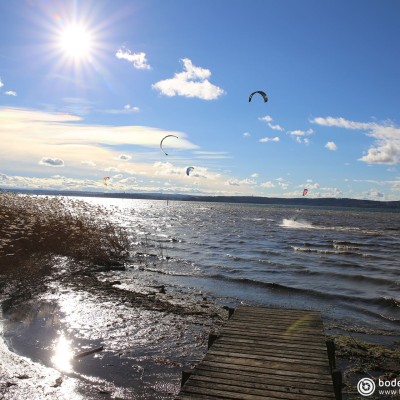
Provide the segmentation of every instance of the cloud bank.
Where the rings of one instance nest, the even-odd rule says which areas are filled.
[[[344,118],[324,117],[318,117],[311,120],[312,123],[327,127],[336,127],[345,129],[366,131],[367,136],[374,138],[375,140],[372,146],[368,149],[367,153],[357,160],[370,164],[387,164],[391,165],[400,163],[400,128],[390,121],[381,124],[373,122],[361,122],[351,121]]]

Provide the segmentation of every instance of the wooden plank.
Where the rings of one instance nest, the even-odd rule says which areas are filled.
[[[205,382],[190,380],[189,378],[190,383],[185,390],[185,392],[191,393],[189,392],[212,395],[214,393],[221,395],[228,395],[228,398],[243,399],[264,399],[297,400],[332,400],[335,398],[326,393],[318,394],[318,397],[311,397],[307,394],[290,392],[289,388],[285,392],[283,387],[281,391],[274,391],[270,389],[245,388],[243,387],[226,384]]]
[[[304,349],[292,348],[286,348],[283,346],[277,346],[269,345],[261,347],[256,345],[237,343],[234,347],[232,342],[228,342],[223,341],[213,344],[213,350],[230,351],[233,347],[243,353],[250,352],[253,354],[265,355],[288,356],[301,359],[304,363]],[[307,360],[326,361],[326,355],[318,351],[307,351]]]
[[[268,378],[271,378],[270,381],[281,385],[289,384],[290,385],[295,385],[300,388],[308,388],[312,387],[321,390],[330,390],[332,386],[332,382],[325,382],[311,378],[311,379],[298,380],[298,377],[294,377],[289,375],[276,375],[274,370],[266,370],[263,372],[249,372],[238,369],[236,370],[230,368],[226,368],[204,365],[199,365],[196,371],[196,375],[205,375],[211,377],[225,378],[234,379],[238,381],[248,381],[257,383],[264,383],[268,381]]]
[[[331,383],[327,384],[320,383],[317,379],[310,382],[305,381],[300,383],[298,379],[294,379],[290,377],[283,377],[278,375],[268,374],[244,374],[239,371],[236,373],[229,369],[207,368],[202,367],[197,369],[193,378],[203,377],[223,379],[227,381],[232,380],[239,382],[245,387],[248,383],[261,384],[268,383],[272,385],[295,385],[299,388],[308,390],[313,389],[320,391],[325,391],[330,389],[332,385]]]
[[[224,362],[214,361],[210,361],[204,360],[199,366],[210,369],[215,368],[220,368],[227,369],[231,371],[241,372],[248,373],[253,375],[260,374],[258,375],[268,376],[272,375],[280,377],[283,379],[287,379],[292,378],[300,381],[315,382],[320,382],[325,384],[332,385],[332,381],[331,377],[322,376],[313,374],[304,374],[300,372],[291,370],[290,371],[284,370],[277,370],[273,368],[270,368],[267,366],[260,367],[248,365],[236,365]]]
[[[314,367],[310,366],[306,364],[294,364],[289,362],[273,361],[272,360],[267,362],[261,360],[253,359],[248,359],[244,357],[233,357],[218,355],[208,354],[208,352],[203,360],[212,361],[219,361],[233,364],[242,366],[247,365],[261,368],[267,364],[269,368],[273,368],[278,369],[284,371],[293,371],[301,373],[310,376],[310,375],[317,376],[324,373],[329,373],[329,367],[328,365],[324,368],[320,366]]]
[[[300,346],[304,343],[304,339],[296,337],[274,335],[268,332],[261,333],[249,332],[244,329],[242,330],[234,330],[224,331],[220,337],[227,336],[237,336],[256,339],[272,340],[276,340],[279,338],[280,342],[295,343]],[[314,337],[312,338],[307,338],[307,343],[319,346],[321,348],[326,345],[320,342],[322,338]]]
[[[304,357],[302,359],[286,356],[252,354],[249,352],[242,352],[236,349],[233,351],[227,351],[211,348],[208,353],[214,355],[224,357],[236,357],[244,358],[248,360],[259,360],[265,363],[266,362],[276,361],[282,363],[290,363],[304,365]],[[307,368],[313,367],[329,367],[329,363],[325,360],[310,360],[308,357],[307,362]]]
[[[335,400],[327,353],[323,324],[320,313],[307,310],[290,310],[260,307],[240,306],[235,311],[232,317],[225,325],[220,336],[216,340],[184,385],[176,399],[180,400],[199,399],[225,399],[258,400],[264,399],[277,400]]]
[[[203,374],[195,374],[190,382],[192,385],[198,382],[204,382],[208,383],[208,386],[215,387],[216,384],[222,384],[231,386],[233,388],[237,388],[238,392],[243,390],[246,388],[253,390],[262,390],[262,392],[274,393],[277,397],[278,393],[282,393],[284,398],[291,393],[291,395],[302,394],[307,395],[311,397],[316,396],[320,397],[326,395],[326,388],[324,387],[300,388],[292,383],[281,381],[280,384],[274,384],[274,382],[269,382],[265,379],[263,382],[251,380],[245,381],[246,380],[228,379],[224,377],[211,376]],[[297,396],[291,396],[295,398]]]
[[[270,346],[273,347],[281,347],[291,349],[299,349],[298,343],[287,342],[283,342],[276,338],[254,338],[224,334],[223,337],[223,343],[230,343],[247,344],[257,346],[261,348]],[[327,350],[325,344],[318,343],[316,344],[302,343],[301,350],[308,353],[313,351],[317,352],[321,354]]]
[[[279,326],[262,323],[258,323],[246,320],[247,321],[231,320],[227,326],[234,328],[241,328],[246,327],[252,330],[258,330],[260,333],[265,330],[272,332],[276,332],[276,334],[295,335],[304,335],[308,333],[316,334],[324,336],[323,327],[318,325],[300,324],[296,321],[288,321],[287,323],[283,323],[278,321],[274,321],[274,324],[278,324]]]
[[[275,359],[284,360],[288,359],[297,362],[304,363],[304,352],[296,352],[284,351],[284,349],[268,348],[260,348],[253,347],[235,346],[233,351],[231,346],[226,346],[222,343],[220,344],[216,344],[208,351],[213,354],[222,353],[229,354],[227,353],[244,354],[242,355],[248,354],[252,357],[260,357],[260,359],[264,359],[262,357],[266,357],[265,359]],[[314,356],[307,353],[307,359],[310,364],[315,364],[326,365],[326,356],[318,355]]]

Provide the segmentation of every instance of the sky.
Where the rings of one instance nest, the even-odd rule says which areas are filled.
[[[400,201],[400,2],[396,0],[201,0],[14,0],[0,2],[0,188],[45,189],[109,192],[152,192],[206,195],[247,195],[273,197],[301,197],[306,187],[310,198],[329,197]],[[249,94],[263,90],[268,96],[267,103],[257,92],[249,102]]]

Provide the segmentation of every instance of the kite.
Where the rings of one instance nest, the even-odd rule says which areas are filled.
[[[163,141],[167,138],[169,137],[173,137],[178,138],[177,136],[173,135],[168,135],[166,136],[161,140],[160,145],[161,150],[163,151],[165,155],[168,155],[164,150],[162,146]]]
[[[304,189],[303,192],[303,196],[307,195],[308,193],[308,189]]]
[[[263,98],[265,103],[266,102],[268,101],[268,97],[266,93],[262,91],[256,91],[252,93],[251,93],[249,97],[249,102],[251,102],[253,95],[257,93],[260,94]]]
[[[189,167],[186,169],[186,173],[189,177],[190,172],[194,170],[194,167]]]
[[[111,179],[109,178],[111,177],[106,176],[104,177],[103,178],[103,184],[107,186],[107,180]]]

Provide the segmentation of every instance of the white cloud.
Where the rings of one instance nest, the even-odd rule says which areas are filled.
[[[314,132],[311,128],[307,130],[298,130],[288,131],[287,134],[290,134],[293,139],[298,143],[303,143],[307,145],[311,142],[310,141],[309,138],[305,137],[306,136],[312,135]]]
[[[302,130],[298,130],[288,131],[287,133],[293,136],[303,136],[310,135],[314,133],[313,129],[309,128],[311,129],[305,130],[307,131]]]
[[[259,142],[271,142],[269,141],[275,142],[279,142],[280,140],[280,138],[278,137],[264,137],[259,140]]]
[[[175,74],[173,78],[162,80],[152,85],[153,88],[161,92],[162,94],[170,97],[174,96],[195,97],[206,100],[211,100],[216,99],[224,93],[223,89],[210,83],[208,79],[211,75],[210,70],[199,67],[193,65],[191,60],[187,58],[182,59],[184,71]]]
[[[309,189],[309,190],[313,190],[318,189],[320,188],[320,184],[318,183],[311,183],[312,181],[310,183],[310,180],[307,180],[307,183],[303,185],[299,185],[299,188],[303,188],[305,187]]]
[[[43,165],[53,167],[64,167],[64,162],[62,159],[56,158],[46,157],[42,157],[42,158],[39,162],[40,165]]]
[[[286,190],[289,186],[289,184],[287,183],[282,182],[278,182],[278,186],[283,189]]]
[[[259,174],[258,173],[255,173],[251,174],[251,177],[254,178],[258,178],[259,176]]]
[[[255,181],[251,179],[246,178],[241,180],[237,179],[230,179],[225,182],[225,185],[232,186],[252,185],[254,185],[257,183]]]
[[[124,110],[131,112],[138,112],[139,110],[139,108],[135,106],[134,107],[128,104],[127,103],[124,107]]]
[[[274,124],[268,123],[268,125],[272,130],[283,131],[284,131],[284,128],[278,124]]]
[[[275,186],[275,184],[271,181],[267,181],[263,183],[262,182],[260,186],[264,188],[274,188]]]
[[[321,126],[336,127],[353,130],[362,130],[367,132],[367,136],[371,137],[375,139],[373,146],[369,148],[367,153],[358,160],[371,164],[400,164],[400,128],[396,126],[390,121],[380,124],[373,122],[357,122],[348,120],[343,118],[325,117],[318,117],[311,120],[311,122],[321,125]]]
[[[156,162],[153,164],[153,168],[155,171],[155,175],[161,175],[169,177],[173,177],[179,179],[183,182],[187,182],[187,176],[186,172],[187,166],[176,166],[169,162]],[[208,169],[203,167],[194,166],[194,170],[190,173],[190,177],[192,180],[196,178],[212,180],[216,180],[219,176],[212,172],[208,171]]]
[[[147,55],[143,52],[136,53],[132,53],[129,49],[121,48],[116,52],[115,56],[119,59],[124,59],[133,64],[134,68],[139,69],[149,69],[151,68],[147,61],[146,56]]]
[[[184,168],[174,166],[172,163],[168,162],[155,162],[153,165],[156,171],[155,174],[158,175],[168,175],[166,176],[175,175],[180,175],[185,173],[185,172]]]
[[[311,119],[310,122],[315,123],[322,126],[334,127],[338,127],[347,129],[366,130],[370,129],[372,125],[376,125],[374,123],[370,123],[356,122],[352,121],[339,117],[340,118],[330,117],[316,117],[318,118]]]
[[[115,147],[126,145],[136,145],[153,148],[159,150],[159,144],[162,138],[170,134],[177,136],[179,140],[171,140],[168,144],[169,149],[185,149],[192,150],[198,147],[187,140],[184,132],[169,131],[156,128],[141,126],[116,126],[84,124],[82,118],[70,115],[15,108],[0,107],[0,136],[2,143],[0,150],[1,156],[6,155],[5,151],[17,152],[22,151],[33,151],[37,148],[46,149],[45,154],[55,154],[54,151],[75,154],[74,158],[78,157],[77,149],[84,151],[85,149],[102,157]],[[79,164],[82,159],[79,153]],[[97,163],[98,159],[90,158]],[[52,149],[51,153],[48,149]]]
[[[273,118],[271,116],[267,115],[263,117],[258,118],[260,119],[259,120],[267,122],[272,122],[273,120]]]
[[[0,88],[4,86],[3,82],[2,81],[0,76]]]
[[[251,136],[249,132],[244,132],[243,134],[243,138],[244,136],[246,138]]]
[[[239,183],[242,185],[255,185],[256,183],[256,181],[252,179],[246,178],[242,180],[241,179]]]
[[[325,148],[329,149],[327,150],[336,151],[337,149],[337,145],[332,141],[330,141],[325,144]]]
[[[18,94],[14,91],[11,90],[4,92],[5,94],[11,96],[16,97],[17,95]]]
[[[284,128],[278,124],[272,124],[273,119],[272,118],[271,116],[267,115],[263,117],[260,117],[259,120],[266,122],[267,122],[268,126],[273,130],[282,131],[284,131]]]
[[[109,109],[102,111],[102,112],[110,114],[128,114],[137,113],[140,111],[139,107],[128,105],[130,104],[126,104],[122,109]]]
[[[134,177],[129,177],[127,178],[121,179],[118,183],[122,184],[133,185],[137,185],[138,183],[136,178]]]

